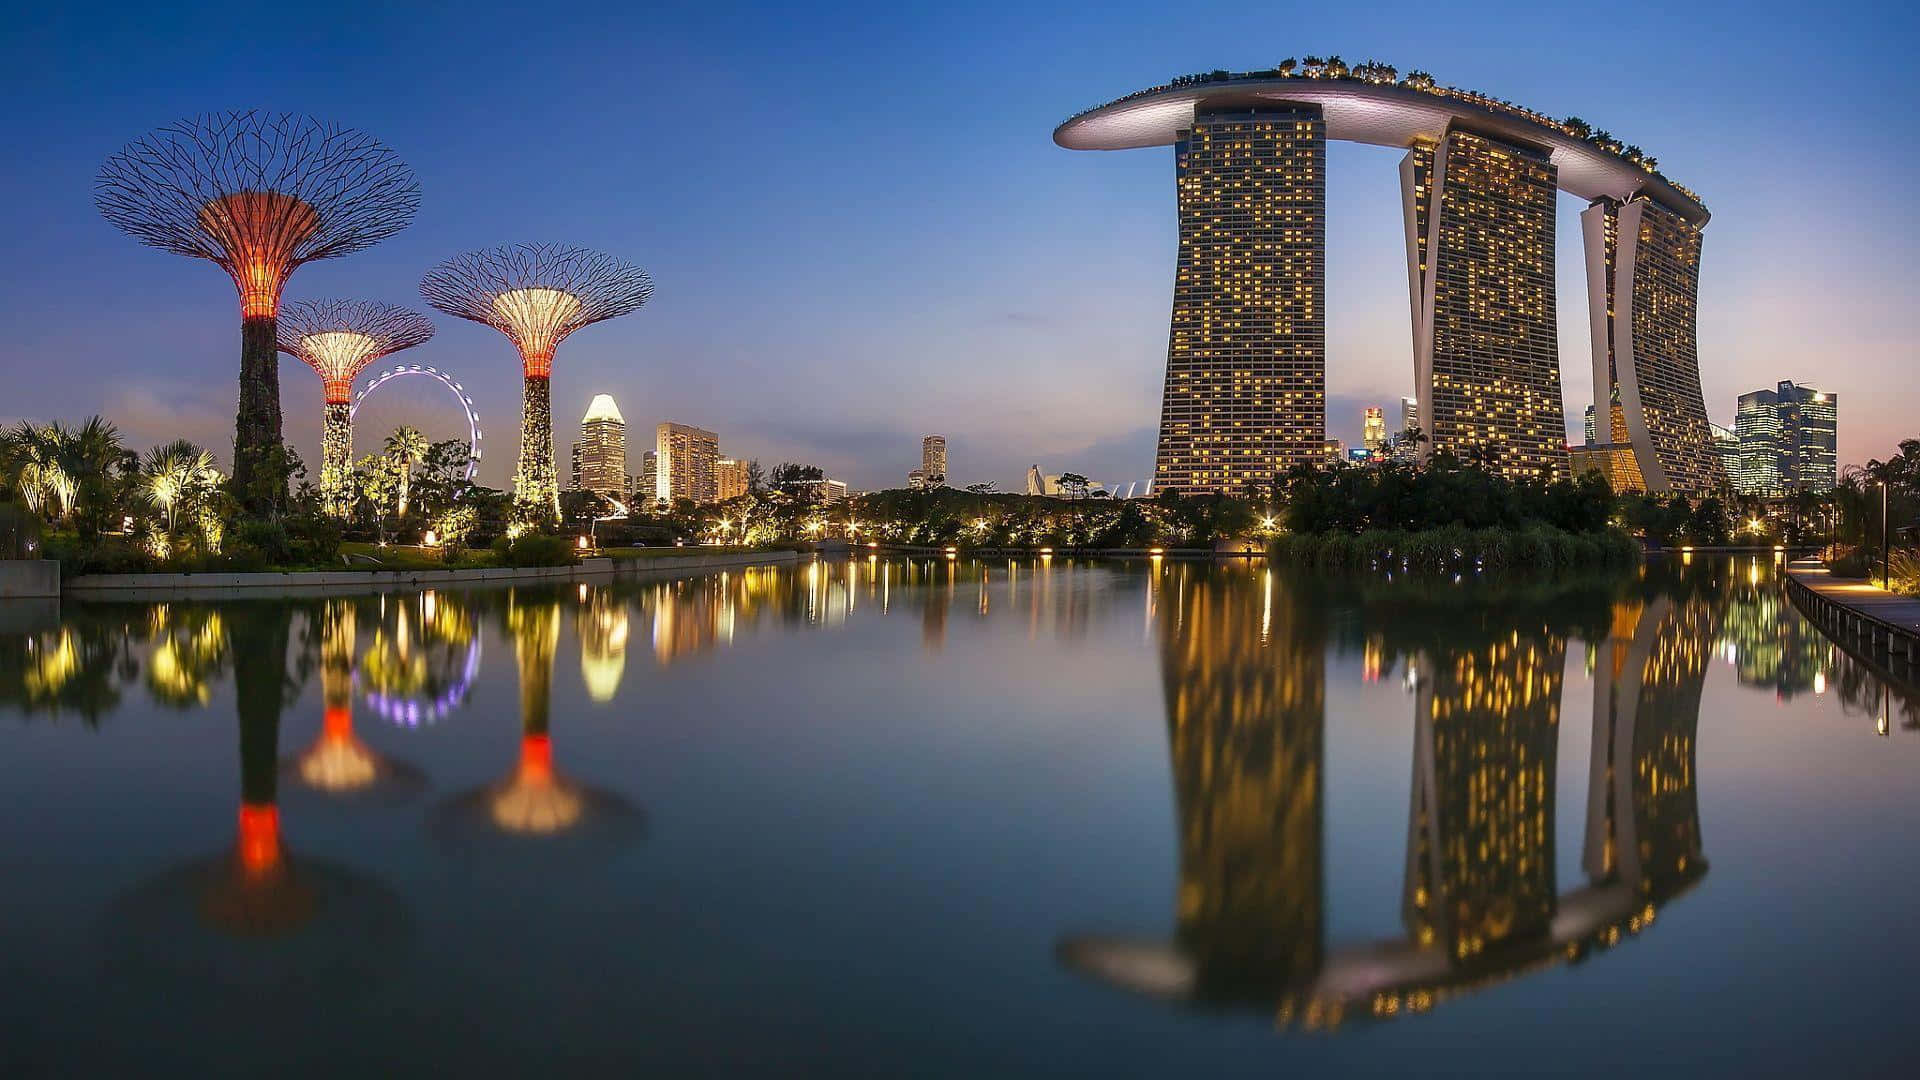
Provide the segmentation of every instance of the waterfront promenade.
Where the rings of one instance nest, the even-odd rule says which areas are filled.
[[[1886,653],[1890,662],[1903,662],[1910,672],[1920,661],[1920,599],[1900,596],[1862,580],[1836,578],[1815,558],[1795,560],[1787,569],[1788,591],[1801,611],[1827,634],[1843,644]]]

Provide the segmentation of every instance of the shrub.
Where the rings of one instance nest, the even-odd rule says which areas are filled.
[[[293,546],[286,529],[278,522],[259,519],[246,519],[236,523],[225,545],[229,554],[249,564],[259,562],[263,568],[268,565],[283,565],[293,561]]]
[[[39,558],[42,554],[40,550],[41,524],[39,517],[27,510],[25,506],[15,502],[0,503],[0,558],[11,559]]]
[[[567,537],[530,533],[511,541],[503,536],[494,541],[491,548],[505,566],[526,567],[571,565],[576,559],[574,547]]]
[[[330,517],[307,515],[286,519],[284,531],[290,546],[290,561],[302,564],[331,564],[337,561],[343,534],[340,524]]]

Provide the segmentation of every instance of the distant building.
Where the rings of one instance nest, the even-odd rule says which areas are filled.
[[[1376,456],[1373,449],[1366,447],[1353,447],[1346,450],[1346,460],[1353,464],[1370,464]]]
[[[1723,469],[1731,483],[1738,474],[1740,458],[1740,444],[1737,436],[1733,431],[1716,424],[1710,424],[1710,431],[1715,451],[1721,461]]]
[[[582,459],[583,447],[581,443],[576,442],[571,445],[570,460],[570,475],[568,490],[573,491],[582,490]]]
[[[922,442],[922,467],[923,481],[925,487],[938,487],[945,486],[947,482],[947,455],[946,440],[943,435],[930,434],[924,436]]]
[[[656,441],[656,497],[668,501],[685,497],[701,504],[715,502],[718,495],[716,468],[718,457],[718,438],[715,432],[671,422],[658,425]]]
[[[622,499],[626,493],[627,450],[624,419],[610,395],[600,394],[593,398],[582,421],[580,441],[575,444],[574,488],[595,492],[609,498]]]
[[[1585,407],[1584,418],[1584,444],[1592,447],[1596,442],[1596,410],[1592,404]]]
[[[1739,446],[1738,470],[1732,480],[1737,491],[1749,494],[1781,494],[1801,490],[1818,492],[1832,490],[1837,481],[1837,396],[1782,380],[1773,390],[1760,390],[1739,396],[1734,430]]]
[[[1363,446],[1371,455],[1384,452],[1388,443],[1383,409],[1379,407],[1367,407],[1364,412],[1363,421]]]
[[[1076,497],[1083,494],[1091,496],[1095,491],[1111,493],[1106,486],[1091,480],[1086,481],[1084,492],[1070,490],[1061,484],[1062,474],[1044,475],[1042,494],[1052,497]]]
[[[717,499],[724,501],[747,494],[749,490],[748,465],[746,461],[730,458],[722,458],[716,462]]]
[[[1419,411],[1418,400],[1413,397],[1401,397],[1401,432],[1404,434],[1413,430],[1419,426]]]
[[[1030,496],[1037,496],[1046,494],[1045,485],[1045,479],[1037,464],[1031,464],[1026,479],[1026,493]]]
[[[923,469],[913,469],[908,474],[908,488],[915,490],[923,490],[929,486],[927,476]]]
[[[1345,445],[1343,441],[1335,438],[1324,439],[1323,448],[1323,460],[1327,463],[1337,463],[1343,461],[1345,457]]]
[[[845,482],[831,479],[798,481],[795,486],[798,491],[806,494],[811,502],[824,506],[832,505],[848,498],[848,488]]]
[[[657,499],[657,466],[658,456],[656,450],[643,451],[641,462],[641,471],[635,476],[632,490],[636,499],[643,499],[650,503]]]
[[[1569,470],[1571,475],[1577,478],[1589,472],[1595,472],[1605,477],[1615,492],[1642,492],[1646,488],[1632,446],[1627,443],[1589,443],[1582,446],[1568,448]]]

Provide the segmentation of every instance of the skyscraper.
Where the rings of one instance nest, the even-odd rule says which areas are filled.
[[[1587,266],[1595,401],[1611,403],[1610,441],[1631,453],[1644,490],[1702,496],[1720,488],[1726,480],[1712,444],[1699,376],[1696,326],[1697,292],[1704,211],[1692,218],[1643,195],[1623,200],[1606,197],[1595,200],[1581,216]]]
[[[1463,459],[1481,458],[1503,475],[1553,477],[1565,469],[1565,429],[1557,352],[1554,259],[1557,170],[1547,153],[1531,145],[1496,139],[1450,126],[1439,143],[1415,145],[1401,165],[1413,312],[1415,371],[1427,451],[1447,451]]]
[[[749,489],[748,465],[746,461],[730,458],[723,458],[716,462],[716,484],[718,500],[723,501],[747,494]]]
[[[1734,430],[1739,444],[1739,466],[1733,483],[1738,492],[1754,494],[1780,494],[1801,490],[1820,492],[1831,490],[1837,482],[1837,396],[1783,380],[1772,390],[1759,390],[1739,396]]]
[[[1379,407],[1367,407],[1364,412],[1363,425],[1363,445],[1371,454],[1378,455],[1385,451],[1388,441],[1383,409]]]
[[[1722,469],[1731,484],[1738,476],[1740,469],[1740,445],[1738,437],[1733,431],[1716,424],[1710,424],[1710,431],[1716,456],[1720,459]]]
[[[681,498],[691,499],[696,503],[710,503],[716,500],[718,493],[716,466],[718,458],[718,437],[714,432],[682,424],[668,422],[658,425],[656,443],[656,498],[670,501]]]
[[[582,420],[580,441],[576,445],[575,488],[593,491],[612,500],[625,497],[627,458],[624,419],[610,395],[600,394],[593,398]]]
[[[943,435],[930,434],[924,436],[922,442],[922,464],[921,469],[924,485],[930,488],[946,486],[947,480],[947,455],[946,440]]]
[[[1596,414],[1595,407],[1591,404],[1585,407],[1584,416],[1584,444],[1592,447],[1596,442]]]
[[[1037,496],[1045,494],[1045,486],[1044,477],[1036,463],[1031,465],[1026,477],[1026,494],[1030,496]]]
[[[634,487],[635,497],[650,502],[657,499],[658,454],[656,450],[643,451],[641,462],[641,471],[636,477]]]
[[[1155,477],[1156,488],[1188,494],[1238,489],[1323,457],[1325,391],[1325,126],[1318,106],[1200,109],[1175,144],[1179,223],[1179,248]]]

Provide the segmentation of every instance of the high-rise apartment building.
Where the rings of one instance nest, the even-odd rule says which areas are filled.
[[[657,491],[658,459],[657,450],[648,450],[643,452],[641,460],[641,470],[635,477],[633,488],[636,499],[643,499],[650,502],[658,498]]]
[[[723,458],[716,462],[716,477],[717,497],[721,502],[747,494],[749,490],[748,462],[731,458]]]
[[[1701,496],[1720,489],[1727,481],[1713,447],[1699,376],[1696,329],[1697,289],[1703,224],[1642,195],[1626,200],[1597,198],[1582,215],[1588,281],[1595,401],[1609,401],[1614,417],[1611,441],[1631,451],[1645,490]]]
[[[1742,493],[1779,494],[1801,490],[1818,492],[1832,490],[1837,481],[1837,396],[1783,380],[1772,390],[1760,390],[1739,396],[1734,430],[1739,444],[1739,463],[1733,486]]]
[[[656,498],[670,501],[682,498],[692,499],[696,503],[710,503],[716,500],[718,493],[716,465],[719,458],[717,434],[704,429],[670,422],[658,425],[656,440]]]
[[[947,485],[947,450],[945,436],[936,434],[924,435],[922,442],[922,461],[921,470],[925,487],[941,487]]]
[[[1155,478],[1155,488],[1188,494],[1238,490],[1248,482],[1264,483],[1298,464],[1322,461],[1325,432],[1325,124],[1318,106],[1200,109],[1175,143],[1179,225],[1179,245]]]
[[[1383,453],[1387,447],[1388,439],[1383,409],[1379,407],[1366,407],[1363,416],[1363,445],[1371,455],[1378,455]]]
[[[1402,163],[1416,377],[1426,451],[1447,451],[1463,459],[1483,459],[1504,476],[1554,477],[1565,468],[1565,429],[1557,349],[1554,260],[1557,171],[1548,154],[1534,147],[1450,127],[1438,144],[1414,146]]]
[[[610,395],[600,394],[593,398],[582,420],[580,441],[575,444],[574,487],[614,499],[624,498],[627,490],[626,478],[627,458],[624,419]]]

